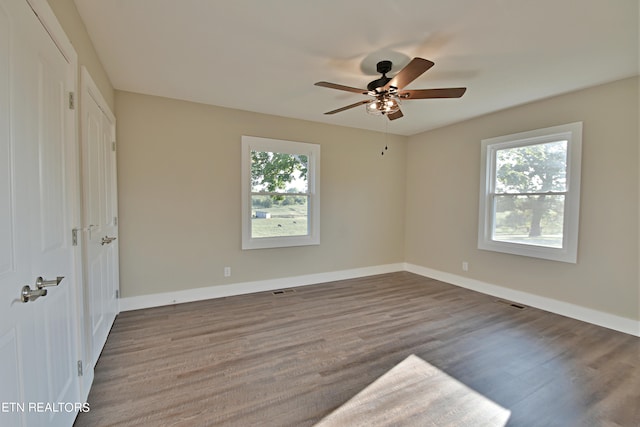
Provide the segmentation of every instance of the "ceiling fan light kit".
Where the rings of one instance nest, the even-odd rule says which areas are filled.
[[[385,76],[392,68],[392,62],[387,60],[378,62],[377,71],[383,75],[379,78],[369,83],[366,90],[337,84],[323,81],[315,83],[316,86],[324,87],[372,96],[374,99],[357,102],[341,108],[324,113],[326,114],[335,114],[364,104],[367,113],[377,115],[386,115],[390,121],[404,116],[400,108],[400,100],[447,98],[460,98],[467,89],[463,87],[457,88],[429,89],[403,90],[403,88],[432,67],[435,63],[425,59],[416,57],[392,78]]]
[[[366,112],[373,115],[384,115],[398,112],[400,109],[400,101],[397,95],[386,94],[382,96],[375,96],[377,98],[365,104]]]

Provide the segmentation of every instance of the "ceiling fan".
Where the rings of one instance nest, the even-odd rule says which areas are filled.
[[[427,89],[404,90],[402,89],[433,66],[434,62],[422,58],[416,57],[392,78],[385,75],[392,70],[392,61],[384,60],[377,63],[377,71],[383,76],[369,83],[366,90],[323,81],[314,84],[319,86],[367,95],[373,98],[357,102],[335,110],[324,113],[328,115],[338,113],[362,105],[366,105],[366,111],[371,114],[386,115],[391,121],[403,117],[400,105],[400,100],[443,98],[460,98],[467,89],[463,87],[457,88]]]

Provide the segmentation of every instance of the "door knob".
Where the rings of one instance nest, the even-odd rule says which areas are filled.
[[[106,236],[104,237],[103,237],[101,241],[101,245],[109,244],[115,240],[116,240],[116,237],[112,237]]]
[[[58,286],[65,276],[57,276],[56,279],[50,280],[45,280],[41,277],[36,278],[36,288],[32,290],[28,284],[24,286],[21,291],[21,300],[24,304],[30,301],[34,301],[39,298],[47,295],[47,291],[44,287]]]
[[[64,276],[59,276],[55,278],[57,279],[49,280],[45,280],[41,277],[36,278],[36,287],[39,289],[52,286],[58,286],[60,283],[64,278]]]
[[[47,290],[40,288],[35,289],[31,289],[29,285],[25,285],[22,289],[21,294],[21,300],[24,304],[30,301],[34,301],[40,297],[47,295]]]

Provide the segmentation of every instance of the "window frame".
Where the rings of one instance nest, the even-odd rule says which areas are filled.
[[[481,140],[481,160],[478,237],[478,249],[518,255],[577,264],[580,195],[582,139],[582,121],[567,124]],[[564,207],[562,248],[557,248],[530,244],[499,241],[493,239],[495,216],[496,151],[503,149],[542,144],[561,140],[567,140],[567,154],[566,187]]]
[[[242,136],[241,174],[242,198],[242,250],[303,246],[320,244],[320,145],[308,143],[249,136]],[[252,204],[251,151],[259,151],[279,153],[307,155],[308,161],[307,170],[308,216],[307,235],[264,237],[255,238],[251,236],[252,228]]]

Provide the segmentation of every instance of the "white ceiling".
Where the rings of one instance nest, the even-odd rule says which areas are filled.
[[[639,74],[638,0],[196,0],[74,0],[100,58],[115,89],[180,99],[256,112],[379,131],[403,135],[407,136],[508,107]],[[377,60],[392,59],[396,72],[416,55],[435,62],[435,66],[406,87],[415,89],[466,86],[467,92],[461,99],[409,100],[403,102],[404,117],[390,122],[385,117],[369,116],[361,106],[332,116],[323,113],[367,98],[361,95],[313,86],[321,80],[362,88],[379,76],[374,70]]]

